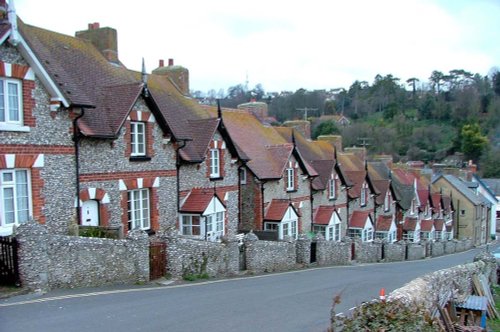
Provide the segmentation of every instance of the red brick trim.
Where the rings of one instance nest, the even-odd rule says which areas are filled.
[[[35,81],[27,80],[22,80],[23,110],[23,122],[25,126],[34,127],[36,126],[36,119],[33,115],[33,110],[35,107],[35,100],[33,96],[33,92],[35,89]],[[27,72],[30,67],[25,67]],[[23,77],[26,72],[22,73]],[[13,66],[13,72],[14,70],[14,64]]]
[[[51,154],[55,155],[64,154],[74,154],[75,151],[73,146],[51,145],[32,145],[12,144],[7,145],[0,145],[0,153],[5,153],[12,154],[10,153],[21,154]]]
[[[133,172],[135,171],[127,172],[103,173],[98,173],[80,174],[80,182],[103,181],[122,180],[126,181],[132,179],[136,180],[138,178],[161,177],[172,177],[176,176],[176,170],[156,170],[152,171]]]
[[[16,78],[23,80],[30,67],[18,64],[11,64],[11,77]]]
[[[45,200],[42,194],[42,190],[44,186],[44,182],[41,176],[41,169],[37,168],[31,168],[31,190],[32,198],[33,218],[41,224],[45,224],[46,218],[42,210],[43,206],[45,206]]]

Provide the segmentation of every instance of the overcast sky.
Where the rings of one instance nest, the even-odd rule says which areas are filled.
[[[257,0],[244,2],[235,0],[181,0],[177,1],[139,0],[88,0],[80,1],[58,0],[15,0],[16,12],[26,23],[70,35],[87,28],[88,23],[95,22],[118,29],[119,58],[130,69],[140,70],[143,56],[148,73],[157,68],[159,59],[173,58],[176,64],[189,68],[191,89],[204,91],[224,89],[248,81],[250,89],[260,82],[267,92],[282,90],[348,88],[356,79],[372,83],[376,74],[392,74],[403,81],[414,76],[426,82],[433,70],[447,71],[459,68],[486,76],[492,67],[500,67],[500,0],[319,0],[299,1]]]

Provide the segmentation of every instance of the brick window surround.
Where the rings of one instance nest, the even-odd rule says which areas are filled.
[[[212,140],[210,143],[209,148],[207,152],[206,159],[206,177],[212,180],[224,179],[225,174],[225,166],[224,168],[225,153],[224,142],[222,141]],[[219,164],[219,177],[212,176],[211,172],[212,158],[212,150],[215,150],[216,148],[218,152]]]
[[[105,190],[98,188],[88,188],[80,191],[79,197],[80,201],[80,208],[83,202],[90,200],[96,200],[99,204],[99,226],[109,226],[109,213],[108,209],[109,201],[109,197]]]
[[[150,113],[135,111],[131,111],[125,123],[125,129],[124,139],[126,144],[125,155],[128,159],[129,157],[131,161],[147,161],[151,159],[154,155],[154,150],[153,146],[154,140],[153,134],[154,122],[155,124],[154,116]],[[144,156],[132,156],[131,127],[131,122],[139,122],[144,124],[145,128],[145,138],[146,150]]]

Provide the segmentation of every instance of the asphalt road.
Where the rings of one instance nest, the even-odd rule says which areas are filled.
[[[419,261],[322,268],[233,279],[165,286],[150,285],[86,290],[61,290],[42,295],[32,294],[5,299],[0,302],[0,331],[49,331],[53,332],[84,331],[255,331],[325,331],[328,325],[332,297],[341,292],[342,303],[336,307],[336,312],[347,312],[351,307],[378,297],[380,288],[385,288],[387,293],[426,273],[471,261],[481,249],[474,249],[467,252]]]

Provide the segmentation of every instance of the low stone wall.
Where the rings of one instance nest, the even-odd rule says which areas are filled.
[[[110,284],[142,282],[149,281],[149,244],[148,235],[142,231],[131,231],[125,240],[80,237],[49,234],[47,227],[34,222],[30,222],[19,226],[16,230],[16,237],[19,243],[19,267],[22,284],[26,289],[43,291],[58,288],[94,287]]]
[[[431,242],[431,249],[432,257],[436,257],[441,256],[444,254],[444,242],[438,241],[434,242]]]
[[[437,271],[423,276],[414,280],[402,287],[392,292],[388,297],[388,301],[395,300],[400,300],[409,305],[416,303],[422,303],[431,313],[435,308],[435,304],[443,301],[447,296],[459,302],[465,301],[467,296],[472,294],[472,276],[475,274],[482,274],[488,277],[490,283],[496,283],[495,279],[497,266],[495,258],[491,254],[483,252],[476,257],[475,262]]]
[[[444,242],[444,253],[447,254],[452,254],[456,252],[456,242],[454,241],[448,241]]]
[[[237,274],[239,270],[239,250],[237,241],[225,241],[221,243],[188,238],[175,235],[161,237],[167,244],[167,272],[174,278],[179,278],[191,275],[195,276],[206,275],[212,277],[231,276]]]
[[[351,264],[351,241],[343,242],[339,242],[327,241],[322,237],[318,237],[315,239],[317,244],[316,250],[316,260],[318,265],[347,265]]]
[[[301,234],[296,242],[296,259],[297,263],[305,265],[307,265],[311,263],[311,245],[312,241],[307,235],[303,234]]]
[[[384,252],[384,259],[386,262],[390,262],[403,261],[405,260],[406,244],[407,243],[401,242],[398,242],[394,243],[385,243],[383,244]]]
[[[374,263],[379,262],[382,258],[382,242],[363,242],[355,240],[356,249],[355,256],[355,260],[359,263]]]
[[[407,260],[417,260],[422,259],[425,257],[425,253],[426,249],[424,245],[413,243],[409,243],[407,246]]]
[[[290,270],[296,267],[297,256],[296,253],[296,244],[294,240],[280,241],[259,241],[256,235],[251,232],[246,234],[244,240],[245,250],[246,268],[248,272],[253,273],[269,272]]]

